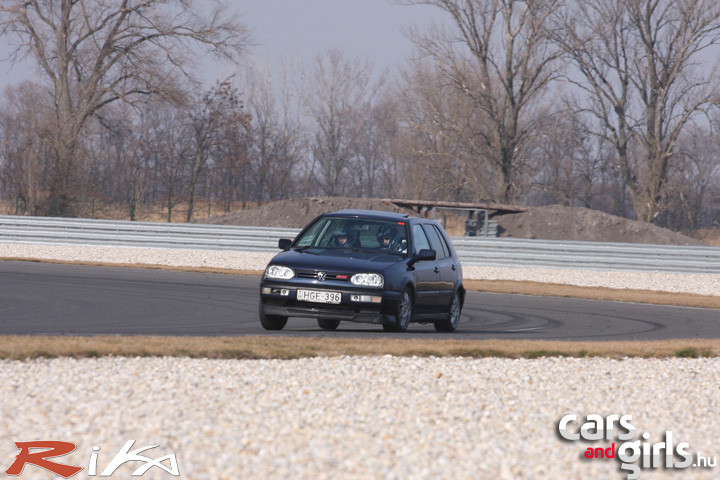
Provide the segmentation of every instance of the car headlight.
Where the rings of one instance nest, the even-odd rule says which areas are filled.
[[[290,268],[283,266],[276,265],[268,266],[265,272],[265,278],[279,279],[288,280],[294,278],[294,271]]]
[[[384,280],[382,275],[374,273],[360,273],[352,276],[351,279],[351,283],[355,285],[362,286],[377,287],[379,288],[384,286]]]

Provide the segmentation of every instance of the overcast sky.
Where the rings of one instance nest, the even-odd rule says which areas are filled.
[[[236,0],[230,3],[244,16],[245,22],[253,31],[256,44],[252,53],[260,61],[275,61],[282,55],[299,55],[302,60],[308,61],[316,55],[332,47],[342,49],[348,57],[361,56],[373,62],[378,70],[388,67],[393,69],[413,51],[412,43],[403,36],[402,30],[412,25],[426,26],[430,23],[433,16],[437,16],[437,10],[426,7],[393,5],[390,0]],[[32,76],[35,72],[28,62],[13,66],[6,60],[8,50],[3,41],[0,45],[0,89]],[[209,77],[220,77],[232,70],[219,67]]]

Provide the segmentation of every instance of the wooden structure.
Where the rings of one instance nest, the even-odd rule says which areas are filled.
[[[418,212],[418,214],[427,218],[436,218],[437,210],[442,209],[466,212],[468,216],[465,222],[465,236],[494,236],[498,233],[491,233],[491,230],[496,230],[496,226],[491,229],[491,218],[498,215],[524,212],[528,210],[526,207],[511,205],[506,205],[491,203],[476,203],[416,200],[388,199],[386,200],[399,207],[412,209]]]

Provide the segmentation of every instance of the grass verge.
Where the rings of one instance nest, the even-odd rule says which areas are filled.
[[[716,357],[720,355],[720,340],[679,340],[623,342],[573,342],[517,340],[440,340],[297,338],[254,336],[238,337],[167,337],[145,336],[104,336],[86,337],[64,336],[0,336],[0,359],[17,360],[64,357],[91,358],[103,356],[138,357],[154,357],[161,356],[224,359],[291,359],[317,357],[394,355],[399,356],[486,358],[490,357],[513,358],[569,357],[576,358],[602,357],[607,358],[683,358]]]

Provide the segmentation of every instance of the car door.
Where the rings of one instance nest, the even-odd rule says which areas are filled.
[[[447,246],[443,240],[437,226],[433,224],[424,224],[423,226],[431,246],[436,252],[436,261],[440,276],[440,280],[437,287],[437,304],[440,310],[443,310],[449,306],[453,291],[456,274],[456,270],[455,263]]]
[[[415,262],[413,266],[416,278],[416,287],[415,304],[416,312],[420,314],[437,312],[439,307],[438,296],[441,280],[440,271],[435,260],[430,261],[425,260]],[[412,236],[414,255],[423,249],[433,249],[424,230],[420,224],[414,224],[412,227]]]

